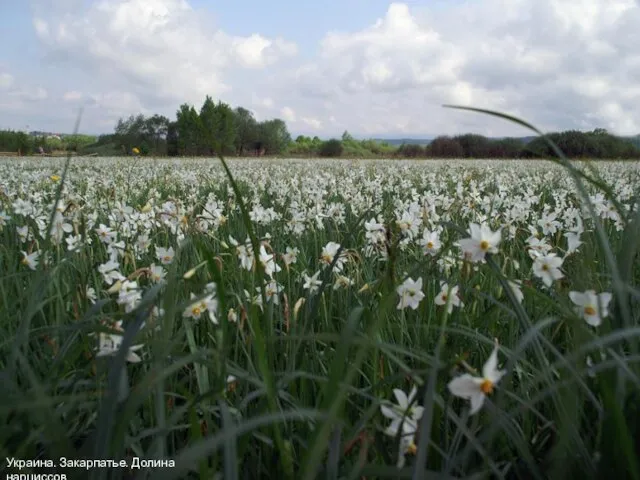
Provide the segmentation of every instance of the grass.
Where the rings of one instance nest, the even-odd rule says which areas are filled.
[[[638,164],[610,162],[595,166],[560,159],[561,166],[546,162],[324,162],[102,159],[61,161],[13,159],[0,165],[4,179],[0,210],[7,212],[0,234],[0,368],[4,392],[0,404],[2,457],[20,459],[52,459],[69,478],[252,478],[604,478],[639,478],[639,416],[637,209]],[[563,261],[561,278],[547,288],[532,272],[529,229],[546,213],[558,212],[558,230],[541,237],[563,258],[568,245],[563,233],[571,229],[572,208],[584,209],[583,244]],[[406,392],[417,387],[416,403],[425,408],[415,435],[416,451],[397,469],[399,437],[383,433],[390,423],[380,412],[398,388]],[[507,371],[478,413],[471,416],[468,402],[453,396],[446,385],[465,371],[478,376],[497,339],[499,364]],[[499,250],[483,263],[462,262],[456,242],[467,236],[468,223],[484,221],[503,232]],[[175,467],[155,469],[62,469],[60,457],[99,459],[171,459]],[[576,311],[568,292],[590,290],[613,293],[610,313],[597,328],[588,325]],[[399,309],[397,288],[407,278],[422,278],[424,296],[417,309]],[[122,320],[122,347],[105,357],[96,357],[98,340]],[[125,282],[109,284],[98,270],[114,254],[119,274],[137,283],[129,302]],[[447,309],[434,303],[443,282],[459,286],[464,307]],[[433,256],[425,254],[419,242],[423,228],[441,229],[442,248]],[[154,247],[176,249],[162,282],[154,282],[148,269],[161,263]],[[104,223],[124,245],[118,254],[95,232]],[[374,245],[367,237],[366,224],[375,218],[386,230]],[[251,245],[243,268],[229,237]],[[21,252],[41,252],[35,271],[20,262]],[[334,288],[342,258],[348,259],[340,273],[354,283],[346,288]],[[199,318],[184,317],[201,298],[209,302]],[[524,300],[520,303],[506,280],[521,281]],[[15,212],[17,198],[29,199],[34,211]],[[140,363],[127,362],[128,348],[139,344]],[[303,284],[317,271],[320,283],[313,294]],[[401,218],[409,211],[419,226],[413,234]],[[297,262],[286,265],[287,247],[298,249]],[[328,242],[340,244],[340,250],[322,260]],[[78,250],[69,252],[65,238],[78,235]],[[282,269],[273,273],[277,294],[266,273],[275,263]],[[26,226],[31,237],[23,242],[17,229]],[[608,203],[593,204],[600,190]],[[149,248],[136,247],[146,233]],[[60,218],[52,206],[62,199]],[[95,289],[95,303],[86,292]]]

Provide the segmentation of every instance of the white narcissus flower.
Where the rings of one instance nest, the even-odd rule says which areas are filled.
[[[309,289],[310,293],[314,293],[318,290],[322,283],[318,278],[321,272],[322,271],[317,271],[314,275],[310,277],[304,271],[303,275],[305,282],[303,285],[304,290]]]
[[[541,254],[536,254],[533,266],[533,271],[534,275],[540,278],[547,287],[550,287],[555,280],[558,280],[564,277],[563,273],[559,270],[564,260],[560,257],[557,257],[555,253],[550,253],[545,255]]]
[[[435,256],[441,248],[441,243],[438,231],[429,231],[426,227],[423,232],[423,238],[419,240],[419,243],[423,248],[424,255],[428,255]]]
[[[576,306],[576,310],[581,317],[590,325],[596,327],[602,323],[602,319],[609,315],[608,306],[612,298],[612,293],[605,292],[598,294],[593,290],[588,290],[583,293],[575,291],[569,292],[569,297]]]
[[[434,300],[434,304],[441,306],[447,305],[448,301],[447,313],[451,314],[454,306],[460,308],[464,307],[464,303],[460,299],[459,294],[459,286],[454,286],[449,290],[448,284],[444,282],[441,282],[441,290]]]
[[[388,403],[381,405],[381,413],[386,417],[392,420],[391,424],[385,429],[385,434],[395,438],[400,434],[400,443],[399,447],[397,467],[400,468],[404,467],[406,453],[415,453],[416,449],[414,441],[415,433],[417,432],[418,422],[421,418],[423,413],[423,407],[419,405],[411,405],[417,393],[415,385],[408,396],[401,389],[394,389],[393,391],[397,404]]]
[[[281,267],[276,263],[274,254],[268,254],[263,244],[260,246],[259,257],[260,261],[264,269],[266,275],[273,278],[273,274],[281,271]]]
[[[321,253],[320,261],[329,267],[334,260],[334,258],[341,246],[341,245],[335,242],[328,242],[323,249]],[[342,271],[346,258],[342,252],[336,261],[334,268],[339,274]]]
[[[156,255],[158,259],[163,265],[167,265],[172,262],[175,255],[175,252],[172,246],[167,249],[160,247],[156,246]]]
[[[96,355],[98,357],[116,355],[123,341],[123,336],[119,334],[106,333],[101,332],[99,336],[99,342],[98,351]],[[134,351],[141,349],[144,345],[137,345],[129,348],[126,357],[126,361],[133,363],[137,363],[141,361],[141,358]],[[122,320],[115,323],[115,330],[122,331]]]
[[[469,229],[471,237],[460,240],[459,244],[464,256],[472,262],[476,262],[484,260],[486,253],[498,253],[497,247],[501,241],[501,234],[500,229],[494,232],[484,223],[480,225],[471,222]]]
[[[151,264],[149,268],[149,277],[153,283],[157,283],[162,282],[166,276],[166,271],[163,267],[159,265]]]
[[[23,259],[22,257],[21,263],[26,266],[32,270],[36,270],[40,255],[40,251],[36,251],[30,254],[25,253],[27,252],[22,251]]]
[[[195,301],[185,308],[182,316],[185,318],[191,318],[196,320],[200,319],[202,315],[207,309],[207,304],[203,299]],[[190,299],[196,298],[196,294],[190,293]]]
[[[284,261],[287,266],[296,263],[299,252],[298,248],[294,247],[295,248],[287,247],[286,248],[286,253],[282,256]]]
[[[470,400],[471,406],[470,414],[472,415],[478,412],[482,406],[486,396],[491,394],[495,386],[507,371],[497,369],[498,360],[497,362],[498,342],[496,340],[494,349],[483,367],[482,373],[482,377],[475,377],[469,374],[464,374],[455,378],[449,382],[448,388],[453,395],[465,399]]]
[[[396,290],[400,298],[397,308],[399,310],[409,307],[415,310],[418,308],[420,301],[424,298],[424,294],[422,291],[422,278],[420,277],[415,281],[408,277]]]

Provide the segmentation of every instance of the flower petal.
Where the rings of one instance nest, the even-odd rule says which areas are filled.
[[[464,374],[448,382],[448,388],[452,394],[458,397],[468,399],[480,392],[479,385],[483,381],[469,374]]]
[[[393,392],[396,399],[401,410],[406,410],[406,409],[408,405],[408,399],[404,391],[403,391],[399,389],[394,389]]]
[[[498,360],[497,359],[498,347],[497,342],[490,356],[486,362],[483,367],[482,373],[484,378],[491,379],[495,374],[497,367]]]
[[[395,419],[393,420],[400,418],[400,416],[394,409],[389,407],[385,405],[381,405],[380,407],[382,415],[390,419]]]
[[[473,415],[479,411],[483,404],[485,399],[485,395],[481,392],[478,392],[470,398],[471,404],[470,415]]]

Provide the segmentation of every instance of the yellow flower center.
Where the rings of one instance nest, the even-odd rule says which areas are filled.
[[[427,246],[428,249],[432,249],[434,246],[433,242],[429,241],[426,246]]]
[[[484,240],[480,242],[480,246],[479,244],[481,250],[486,251],[489,249],[489,242],[485,240]]]
[[[50,177],[52,181],[56,182],[60,180],[62,178],[59,176],[54,174]]]
[[[171,261],[172,259],[172,257],[167,255],[163,257],[164,262],[168,262],[167,263]]]
[[[444,293],[442,295],[442,299],[445,303],[447,301],[448,297],[448,295]]]
[[[486,395],[492,394],[494,385],[493,382],[487,379],[484,379],[480,386],[480,390]]]
[[[589,305],[588,305],[584,307],[584,314],[587,315],[592,316],[596,314],[596,310],[593,306]]]
[[[201,314],[201,310],[199,306],[197,306],[192,308],[192,314],[195,316],[199,316]]]
[[[548,271],[549,270],[549,266],[547,264],[543,264],[541,269],[544,271]]]
[[[407,451],[408,454],[415,455],[417,452],[417,447],[415,443],[413,442],[408,446]]]
[[[21,264],[26,265],[28,265],[28,260],[26,256],[24,256],[21,261]]]

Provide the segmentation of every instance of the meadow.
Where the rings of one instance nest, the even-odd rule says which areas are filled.
[[[118,468],[66,468],[67,478],[288,478],[292,479],[427,478],[640,478],[640,388],[638,259],[640,162],[571,162],[572,168],[545,161],[464,161],[212,159],[80,158],[66,159],[4,158],[0,162],[0,423],[0,454],[8,459],[51,461],[62,472],[59,458],[124,460]],[[27,461],[19,472],[39,472]]]

